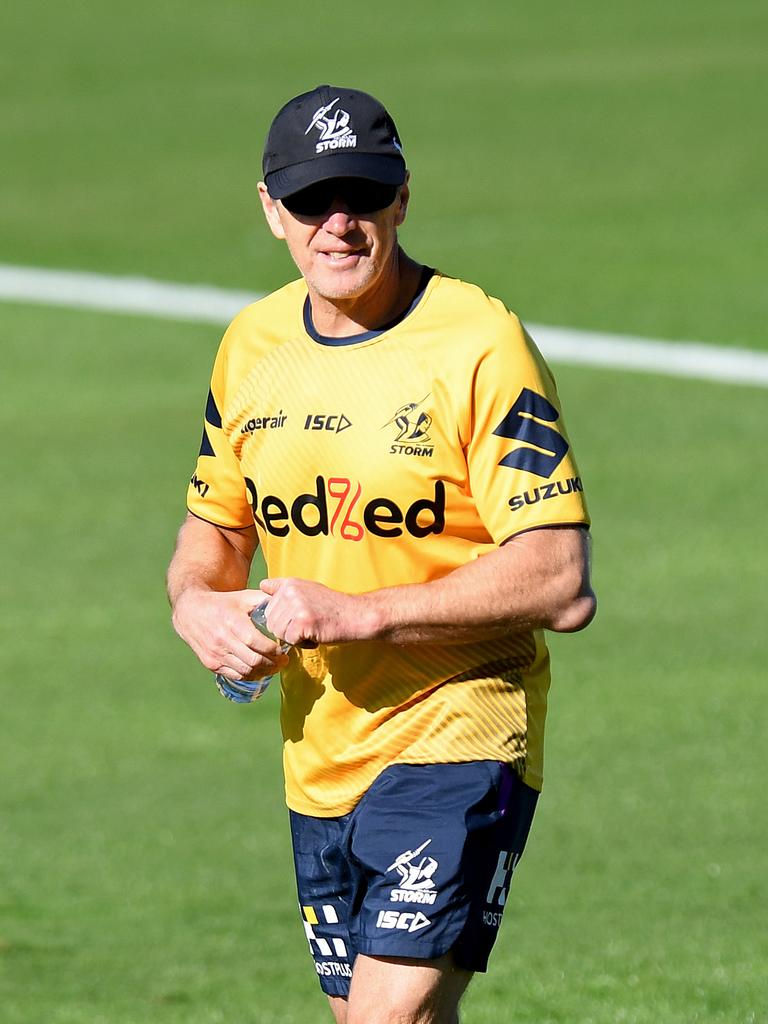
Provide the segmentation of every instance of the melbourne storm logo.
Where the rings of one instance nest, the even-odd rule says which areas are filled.
[[[307,136],[314,127],[321,133],[315,148],[317,155],[327,150],[342,148],[355,148],[357,144],[357,137],[350,126],[350,114],[340,108],[333,110],[334,106],[338,103],[340,97],[336,97],[332,102],[316,110],[305,132]]]
[[[390,445],[389,453],[431,457],[434,451],[434,445],[431,441],[429,432],[432,422],[431,416],[419,408],[426,400],[427,396],[420,401],[408,403],[399,408],[395,414],[383,427],[393,426],[397,432],[394,443]]]
[[[413,902],[431,904],[435,902],[437,892],[433,878],[439,864],[435,858],[422,853],[432,841],[431,837],[414,850],[407,850],[396,858],[394,862],[387,868],[387,872],[397,871],[400,876],[399,885],[391,890],[390,902]]]

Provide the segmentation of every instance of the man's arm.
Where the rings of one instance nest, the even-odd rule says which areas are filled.
[[[205,667],[230,679],[256,679],[272,673],[287,664],[287,658],[276,645],[253,626],[249,618],[250,611],[264,600],[264,594],[257,590],[247,589],[250,566],[258,543],[255,528],[231,530],[209,523],[190,514],[182,525],[167,576],[168,595],[173,611],[172,621],[176,632],[191,648]]]
[[[559,632],[573,632],[585,628],[596,614],[596,600],[590,582],[589,533],[582,527],[550,527],[531,530],[516,536],[495,551],[482,556],[439,579],[423,583],[391,587],[356,595],[345,594],[306,580],[289,577],[263,580],[261,590],[272,595],[267,615],[270,630],[288,642],[338,643],[356,640],[376,640],[400,644],[466,642],[543,628]]]

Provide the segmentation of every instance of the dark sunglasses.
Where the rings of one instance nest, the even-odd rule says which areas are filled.
[[[324,215],[329,211],[335,200],[339,199],[351,213],[364,214],[375,212],[386,208],[394,202],[398,189],[397,185],[388,185],[365,179],[349,178],[339,178],[318,182],[282,199],[283,205],[293,214],[310,217]]]

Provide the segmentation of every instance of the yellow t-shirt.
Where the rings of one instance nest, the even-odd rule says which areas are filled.
[[[518,319],[503,304],[472,285],[435,273],[408,314],[391,327],[352,339],[322,339],[312,330],[304,281],[296,281],[241,311],[225,333],[214,367],[199,460],[188,491],[188,508],[197,516],[224,527],[243,528],[255,523],[270,576],[303,577],[349,593],[439,578],[527,529],[556,524],[588,524],[581,482],[565,432],[552,376]],[[550,662],[541,631],[488,641],[441,645],[359,642],[294,652],[282,678],[282,722],[287,803],[295,811],[324,817],[347,813],[386,765],[495,759],[513,763],[526,783],[538,789],[542,780],[543,731]]]

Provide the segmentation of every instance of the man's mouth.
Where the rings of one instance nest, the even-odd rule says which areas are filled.
[[[360,250],[352,250],[350,251],[328,251],[324,253],[324,256],[334,263],[340,264],[354,262],[363,254]]]

